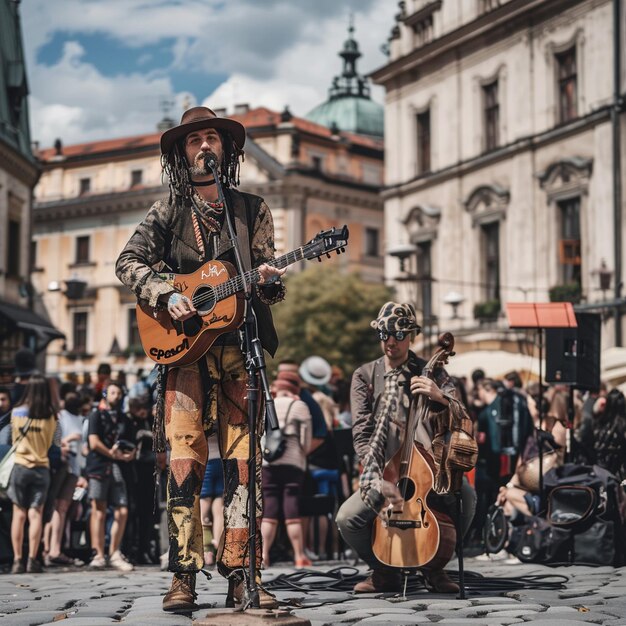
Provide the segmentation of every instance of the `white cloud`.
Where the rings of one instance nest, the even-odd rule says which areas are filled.
[[[303,115],[325,99],[332,77],[340,72],[341,61],[337,54],[347,36],[348,11],[352,7],[356,16],[356,37],[363,53],[358,69],[363,73],[383,64],[386,58],[378,50],[389,34],[396,3],[391,0],[316,0],[278,0],[225,2],[220,0],[58,0],[31,0],[21,4],[24,37],[31,94],[31,125],[33,138],[48,146],[60,135],[65,144],[151,132],[162,115],[160,100],[173,99],[178,104],[170,114],[177,119],[184,99],[196,102],[191,94],[174,92],[169,76],[179,68],[192,68],[231,75],[208,99],[209,106],[229,106],[244,102],[280,110],[287,104],[294,113]],[[99,33],[138,49],[147,44],[168,45],[174,59],[170,66],[139,73],[130,73],[122,66],[115,76],[104,75],[92,64],[85,61],[85,52],[77,41],[66,42],[61,59],[52,66],[37,63],[37,51],[59,32],[78,35]],[[142,61],[149,67],[149,58],[144,55]]]

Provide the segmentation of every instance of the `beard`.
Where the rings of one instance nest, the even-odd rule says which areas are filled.
[[[205,163],[205,156],[206,156],[204,152],[199,152],[194,159],[194,162],[190,165],[189,170],[192,177],[204,176],[208,176],[212,175],[212,171],[210,167]]]

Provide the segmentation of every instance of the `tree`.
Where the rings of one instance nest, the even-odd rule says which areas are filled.
[[[332,364],[338,365],[348,376],[360,365],[380,356],[379,343],[370,324],[383,304],[393,298],[393,291],[384,285],[365,282],[355,274],[342,275],[329,264],[323,267],[315,267],[286,277],[287,295],[285,301],[273,306],[272,310],[280,342],[276,360],[293,359],[299,362],[311,355],[320,355]]]

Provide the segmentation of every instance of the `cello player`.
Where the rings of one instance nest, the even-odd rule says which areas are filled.
[[[375,443],[374,433],[378,406],[395,407],[391,414],[382,416],[388,423],[384,455],[386,463],[399,448],[405,435],[406,423],[411,399],[422,393],[429,398],[429,419],[449,409],[445,395],[455,396],[455,387],[443,367],[434,370],[434,380],[420,375],[426,362],[409,349],[411,343],[420,332],[413,305],[409,303],[386,302],[381,308],[376,319],[370,323],[378,335],[383,356],[358,368],[353,375],[351,391],[354,448],[362,464]],[[400,592],[402,586],[401,569],[383,566],[376,558],[372,550],[372,528],[377,512],[364,501],[363,485],[344,502],[337,514],[336,523],[343,538],[368,565],[372,570],[367,579],[356,584],[354,588],[355,593]],[[457,593],[459,588],[443,569],[422,569],[429,590],[441,593]],[[476,496],[468,482],[464,479],[461,491],[463,506],[462,528],[464,533],[468,529],[474,515]],[[423,420],[418,426],[415,438],[427,451],[431,450],[433,432],[428,420]],[[382,480],[382,491],[386,504],[396,505],[402,502],[402,497],[395,484]],[[455,498],[453,494],[437,497],[438,507],[453,517],[455,509]],[[397,398],[393,403],[380,401],[386,386]],[[369,468],[365,466],[361,481]]]

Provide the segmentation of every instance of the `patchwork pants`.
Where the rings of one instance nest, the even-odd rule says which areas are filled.
[[[167,507],[169,540],[169,570],[175,572],[195,572],[203,567],[203,540],[200,510],[200,495],[208,454],[207,435],[212,428],[217,428],[219,446],[224,469],[224,529],[217,555],[218,567],[224,576],[234,569],[247,568],[249,563],[248,503],[249,499],[249,441],[247,403],[247,376],[241,351],[235,346],[213,346],[205,356],[209,377],[208,381],[202,381],[201,370],[197,363],[172,369],[168,372],[165,400],[165,433],[171,449]],[[260,568],[262,555],[260,530],[262,511],[260,436],[264,421],[259,419],[255,438],[257,451],[256,496],[257,535],[256,542],[257,567]]]

